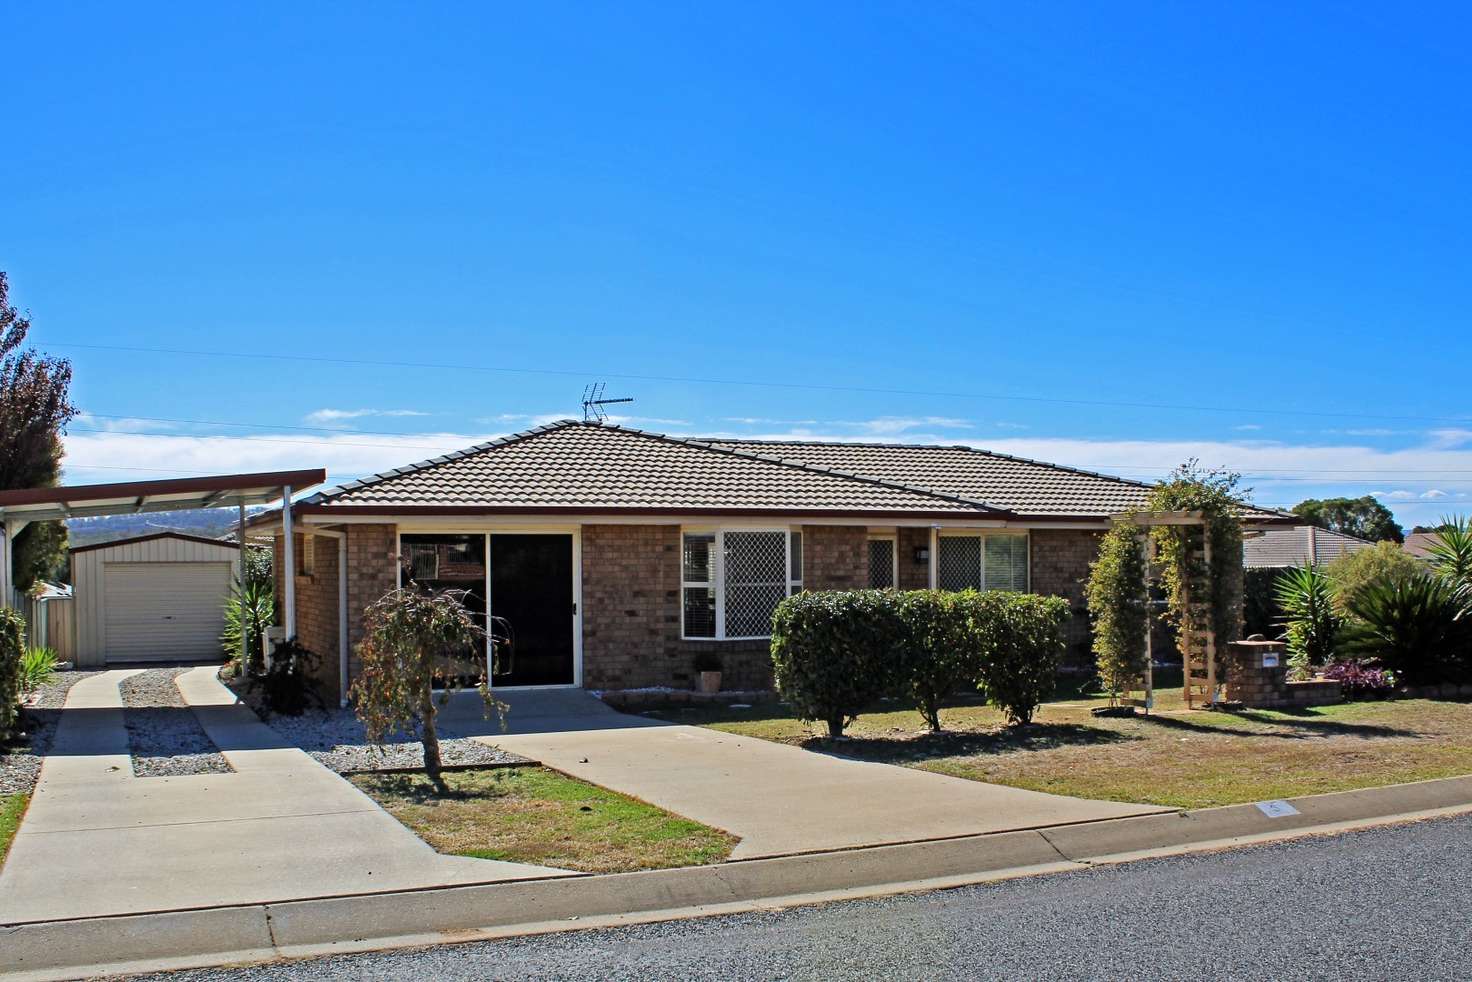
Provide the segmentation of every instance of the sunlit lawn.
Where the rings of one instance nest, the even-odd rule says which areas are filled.
[[[737,840],[726,833],[667,812],[646,803],[540,767],[515,767],[445,773],[450,795],[439,795],[422,775],[360,775],[350,780],[438,851],[444,853],[601,873],[718,863],[728,857]]]
[[[898,703],[882,703],[856,721],[841,742],[825,739],[821,725],[799,722],[776,701],[742,709],[706,707],[660,711],[658,717],[864,759],[918,767],[954,776],[1076,796],[1192,808],[1353,789],[1472,773],[1472,703],[1452,701],[1402,700],[1350,703],[1297,711],[1185,711],[1178,688],[1158,691],[1156,709],[1147,718],[1096,718],[1090,709],[1105,704],[1100,694],[1075,690],[1042,707],[1031,727],[1007,727],[999,711],[973,701],[942,712],[945,734],[929,734],[917,712]]]
[[[0,795],[0,867],[4,864],[11,843],[17,831],[28,801],[28,796],[23,794],[7,795]]]

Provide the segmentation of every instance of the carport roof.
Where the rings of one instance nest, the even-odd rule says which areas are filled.
[[[104,515],[242,505],[263,504],[280,499],[284,486],[295,490],[313,487],[326,481],[326,472],[322,468],[290,471],[219,475],[146,481],[0,491],[0,520],[7,522],[33,522]]]

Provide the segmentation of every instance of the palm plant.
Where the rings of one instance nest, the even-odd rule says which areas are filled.
[[[1435,541],[1428,551],[1435,573],[1465,595],[1472,594],[1472,524],[1465,515],[1444,519]]]
[[[1286,616],[1282,622],[1289,651],[1291,668],[1295,677],[1307,677],[1314,666],[1325,664],[1332,656],[1342,622],[1335,610],[1333,583],[1317,566],[1306,565],[1285,571],[1275,582],[1275,598]]]
[[[1462,637],[1466,607],[1456,587],[1441,577],[1421,577],[1398,582],[1384,581],[1370,584],[1348,599],[1348,608],[1353,620],[1343,646],[1346,651],[1358,656],[1375,659],[1407,683],[1417,685],[1441,681],[1454,661]]]
[[[270,582],[250,581],[242,588],[238,582],[232,585],[231,592],[224,607],[225,625],[220,639],[225,655],[236,662],[241,657],[243,630],[250,663],[236,666],[238,674],[248,674],[261,657],[262,639],[274,620],[274,592]]]

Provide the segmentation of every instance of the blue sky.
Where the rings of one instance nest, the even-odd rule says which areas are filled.
[[[69,481],[126,480],[181,473],[325,464],[341,480],[575,412],[584,383],[605,378],[633,424],[670,432],[962,442],[1146,479],[1189,456],[1244,471],[1259,503],[1290,504],[1310,495],[1379,493],[1407,525],[1465,508],[1472,489],[1472,409],[1467,400],[1471,140],[1465,10],[1424,5],[1401,17],[1382,5],[984,4],[747,4],[678,11],[668,4],[404,5],[110,5],[22,3],[7,9],[6,151],[0,158],[0,262],[43,347],[74,359],[81,418],[67,437]]]

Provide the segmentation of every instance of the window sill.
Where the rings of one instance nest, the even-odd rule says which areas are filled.
[[[690,637],[682,636],[680,640],[684,642],[718,643],[731,642],[770,641],[772,636],[755,636],[733,637],[716,638],[710,637]]]

